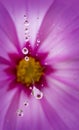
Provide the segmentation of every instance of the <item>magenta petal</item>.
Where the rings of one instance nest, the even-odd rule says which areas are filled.
[[[79,13],[78,9],[79,9],[77,5],[79,4],[79,2],[78,0],[74,1],[74,0],[72,2],[66,1],[66,2],[62,0],[55,0],[53,4],[51,6],[47,12],[45,16],[42,24],[39,31],[39,35],[41,43],[41,45],[39,49],[39,51],[43,51],[44,50],[49,52],[49,57],[47,58],[55,58],[55,59],[60,56],[61,57],[70,56],[68,55],[72,56],[76,55],[77,57],[79,54],[79,24]]]
[[[42,107],[44,111],[45,115],[48,120],[48,121],[50,124],[52,128],[52,129],[59,130],[69,130],[65,123],[64,123],[62,119],[61,121],[61,119],[54,109],[52,107],[45,98],[44,100],[43,98],[42,103]]]
[[[15,130],[16,129],[16,125],[17,121],[16,123],[17,119],[17,114],[16,114],[18,107],[19,103],[20,93],[18,90],[13,97],[12,102],[11,100],[10,105],[5,116],[4,121],[3,130]]]
[[[0,118],[0,129],[3,130],[79,130],[79,73],[79,0],[45,0],[16,0],[3,0],[2,3],[0,1],[0,36],[1,34],[0,43],[0,99],[1,103],[0,110],[1,115]],[[15,81],[12,82],[13,77],[12,79],[11,75],[15,75],[14,67],[16,67],[18,62],[22,58],[21,54],[16,54],[15,49],[19,51],[20,46],[17,38],[23,46],[24,41],[25,37],[24,33],[25,27],[25,15],[27,15],[29,24],[30,35],[32,36],[30,41],[34,43],[34,39],[36,39],[35,46],[37,45],[37,39],[38,37],[40,41],[40,45],[34,53],[39,55],[38,60],[43,58],[42,62],[48,64],[48,68],[51,66],[54,71],[52,71],[52,74],[50,73],[51,69],[47,69],[49,72],[45,70],[44,77],[47,82],[43,84],[44,90],[42,89],[44,95],[42,99],[38,100],[33,97],[33,93],[29,98],[26,93],[22,93],[24,89],[22,85],[18,85],[19,91],[15,91],[17,86]],[[18,117],[17,113],[18,109],[23,109],[23,117]],[[41,57],[40,53],[42,54],[44,51],[48,54],[45,58]],[[11,63],[11,68],[7,68],[3,71],[7,64],[8,66],[10,59]],[[24,107],[24,101],[28,101],[29,105]],[[44,61],[47,59],[48,63]],[[8,58],[6,55],[9,56],[9,61]],[[48,9],[49,5],[51,7]],[[39,35],[36,37],[37,33]],[[10,53],[8,52],[14,52],[14,53]],[[9,87],[7,90],[7,85]],[[8,82],[11,81],[11,84]],[[45,16],[43,20],[44,14]],[[13,93],[11,96],[11,92]],[[40,86],[40,84],[37,85]]]
[[[54,40],[52,39],[54,35],[55,33],[56,35],[56,32],[62,31],[62,30],[65,31],[65,30],[62,29],[67,29],[64,27],[68,26],[69,28],[70,22],[78,22],[75,20],[79,20],[75,18],[78,18],[79,14],[78,8],[77,4],[78,6],[79,2],[78,0],[73,1],[75,0],[72,1],[72,3],[67,0],[66,2],[62,0],[55,0],[50,7],[45,16],[40,28],[39,32],[41,41],[43,41],[50,36],[50,32],[52,34],[51,36],[51,40]],[[62,28],[61,29],[61,30],[58,30],[58,27]],[[77,26],[76,24],[75,27]]]
[[[22,108],[24,114],[23,117],[17,117],[17,125],[16,129],[19,130],[23,130],[21,129],[26,130],[49,130],[47,129],[51,130],[52,130],[52,129],[49,123],[48,124],[48,120],[46,118],[46,116],[45,116],[41,106],[40,101],[33,98],[32,99],[28,99],[24,93],[21,93],[20,102],[19,108]],[[29,105],[27,106],[25,106],[23,105],[24,101],[28,101]]]
[[[0,110],[0,129],[3,130],[3,126],[6,113],[6,111],[7,111],[13,96],[15,91],[9,92],[7,93],[6,89],[4,90],[0,89],[0,103],[1,101]],[[5,88],[7,85],[6,83]]]
[[[68,86],[68,85],[61,82],[57,81],[56,80],[51,78],[51,81],[49,78],[49,82],[48,84],[50,88],[48,89],[50,90],[45,90],[45,97],[47,101],[50,105],[56,112],[57,114],[61,119],[64,123],[69,129],[71,128],[72,130],[77,129],[79,129],[79,122],[78,124],[79,116],[79,94],[78,96],[79,87],[77,90],[74,86],[74,89],[72,86]],[[59,121],[60,123],[60,120]]]
[[[10,65],[10,62],[6,59],[0,56],[0,66],[1,64],[4,65]]]
[[[8,11],[0,1],[0,37],[1,35],[0,40],[0,46],[2,46],[1,43],[5,45],[4,47],[6,50],[6,45],[8,49],[9,47],[9,45],[10,47],[12,43],[18,50],[19,47],[18,42],[19,44],[16,31],[15,26],[11,17]]]
[[[9,11],[15,23],[18,34],[19,39],[21,46],[23,43],[24,41],[25,43],[25,37],[24,35],[25,31],[25,27],[26,28],[24,23],[25,21],[25,16],[24,18],[25,14],[29,22],[29,26],[30,38],[30,40],[33,45],[36,38],[37,33],[42,21],[44,16],[46,12],[53,0],[48,0],[44,1],[40,0],[41,1],[37,0],[17,0],[16,2],[12,0],[7,0],[7,3],[6,0],[4,0],[2,1],[5,6]]]

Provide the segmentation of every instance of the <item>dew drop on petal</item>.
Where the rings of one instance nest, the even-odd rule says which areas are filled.
[[[23,55],[24,54],[28,54],[28,50],[25,46],[22,50]]]
[[[40,39],[37,39],[37,43],[40,43]]]
[[[25,34],[27,34],[29,32],[28,28],[25,28]]]
[[[29,31],[27,27],[26,26],[25,31]]]
[[[29,26],[29,24],[28,20],[25,20],[24,24],[26,25],[24,26]]]
[[[17,112],[17,116],[18,116],[22,117],[24,114],[22,109],[18,109]]]
[[[32,91],[32,95],[37,99],[42,99],[43,97],[43,93],[38,89],[34,86]]]
[[[26,15],[23,16],[26,17]]]
[[[27,43],[29,40],[29,39],[26,35],[25,39]]]
[[[23,105],[24,103],[24,106],[28,107],[27,106],[29,105],[28,101],[24,101]]]
[[[25,56],[25,60],[28,61],[29,61],[29,57],[27,56]]]

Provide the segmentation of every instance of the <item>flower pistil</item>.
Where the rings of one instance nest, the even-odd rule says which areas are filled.
[[[21,60],[20,60],[16,68],[17,72],[16,73],[17,78],[17,82],[21,82],[21,83],[26,85],[28,87],[32,84],[36,82],[40,82],[39,81],[41,77],[44,73],[43,70],[45,69],[41,66],[40,62],[35,60],[35,58],[31,57],[30,56],[28,60],[23,59]]]

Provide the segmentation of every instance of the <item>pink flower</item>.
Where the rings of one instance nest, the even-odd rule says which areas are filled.
[[[0,104],[1,102],[0,109],[0,130],[79,130],[79,1],[77,0],[27,0],[4,0],[0,2]]]

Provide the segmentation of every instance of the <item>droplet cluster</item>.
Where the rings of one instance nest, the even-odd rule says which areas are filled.
[[[33,86],[31,87],[30,85],[29,90],[31,91],[31,95],[36,99],[39,100],[43,98],[43,96],[44,96],[42,91],[37,88],[34,84],[34,80],[33,82]],[[30,36],[29,30],[29,26],[30,24],[28,19],[26,15],[24,15],[24,29],[25,41],[26,43],[29,42]],[[26,107],[26,109],[28,105],[29,107],[29,103],[26,99],[23,103],[23,105],[20,109],[18,109],[16,113],[17,113],[17,116],[22,117],[24,116],[24,110],[23,106]],[[28,62],[30,57],[28,56],[29,52],[29,51],[27,47],[23,47],[22,50],[23,55],[24,53],[24,58],[26,62]],[[40,37],[39,39],[39,35],[37,35],[36,44],[36,45],[38,48],[41,42]],[[39,20],[39,17],[37,17],[37,20]],[[43,87],[43,83],[41,86]],[[35,55],[38,56],[38,54]],[[30,45],[29,46],[30,48]]]
[[[24,28],[25,38],[25,42],[28,42],[30,38],[30,35],[29,32],[30,34],[29,30],[29,26],[30,24],[26,15],[24,15]]]

